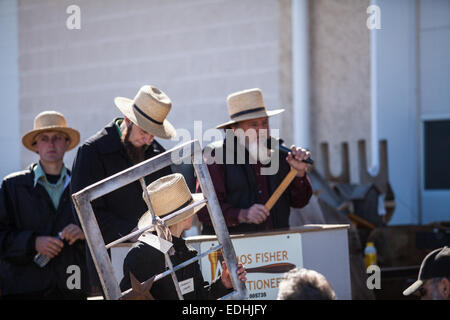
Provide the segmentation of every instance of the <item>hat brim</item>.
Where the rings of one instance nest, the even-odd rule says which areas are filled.
[[[225,129],[231,126],[232,125],[242,121],[260,118],[265,117],[270,117],[281,113],[285,111],[285,109],[274,109],[276,110],[261,111],[247,114],[237,117],[234,119],[225,123],[216,126],[216,129]]]
[[[161,125],[152,122],[144,117],[138,113],[135,113],[133,107],[133,100],[123,97],[116,97],[114,100],[116,106],[122,113],[125,116],[129,119],[136,125],[147,132],[153,135],[163,139],[170,139],[176,137],[176,131],[173,125],[169,121],[165,119]]]
[[[25,147],[31,151],[35,151],[34,147],[35,141],[36,136],[44,132],[52,131],[56,131],[64,133],[69,137],[71,143],[66,151],[68,151],[74,148],[79,144],[80,140],[80,133],[76,130],[72,128],[68,127],[54,126],[49,126],[41,129],[32,130],[25,134],[22,138],[22,142]]]
[[[408,296],[414,293],[423,285],[423,281],[421,280],[417,280],[410,286],[407,289],[403,291],[403,295],[406,296]]]
[[[203,208],[207,203],[203,202],[188,210],[166,221],[165,224],[169,226],[176,224],[196,214],[199,210]],[[142,230],[152,224],[152,214],[148,211],[146,211],[139,220],[138,225],[138,229]],[[193,199],[188,205],[190,205],[201,202],[204,198],[203,193],[195,193],[191,195]]]

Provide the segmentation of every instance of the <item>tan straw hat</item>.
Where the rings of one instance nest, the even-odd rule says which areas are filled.
[[[165,119],[170,110],[172,105],[170,98],[163,92],[154,86],[146,85],[147,86],[142,86],[133,100],[122,97],[116,97],[114,101],[119,110],[136,125],[147,132],[163,139],[169,139],[176,136],[176,130],[170,122]]]
[[[156,216],[162,218],[189,205],[202,201],[204,197],[202,193],[197,193],[191,194],[184,178],[180,173],[177,173],[165,176],[151,183],[147,188],[152,206]],[[167,226],[173,225],[193,215],[206,204],[202,203],[197,206],[184,212],[177,216],[166,221]],[[138,223],[138,228],[142,229],[152,224],[152,215],[148,210],[140,219]]]
[[[71,142],[67,151],[73,149],[79,143],[80,139],[80,135],[78,131],[72,128],[68,127],[65,117],[61,113],[54,111],[45,111],[40,113],[35,117],[34,122],[34,129],[25,134],[22,138],[22,142],[25,147],[30,150],[34,152],[33,146],[36,142],[36,138],[40,133],[48,131],[57,131],[65,133],[69,138]]]
[[[262,92],[259,88],[254,88],[241,91],[230,94],[227,98],[227,103],[229,115],[231,120],[216,127],[217,129],[230,127],[229,126],[241,121],[259,118],[264,117],[269,117],[281,113],[285,109],[267,110],[264,104]]]

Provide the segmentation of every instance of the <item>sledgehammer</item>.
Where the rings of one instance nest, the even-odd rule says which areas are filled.
[[[298,172],[298,171],[291,167],[291,169],[274,192],[269,199],[265,204],[265,207],[269,210],[271,210],[280,197],[290,184],[296,176]],[[292,151],[291,150],[284,146],[280,145],[280,150],[282,150],[288,153]],[[301,161],[309,164],[313,164],[315,162],[310,158]]]

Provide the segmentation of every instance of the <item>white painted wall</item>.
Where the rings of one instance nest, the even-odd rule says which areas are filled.
[[[21,137],[19,133],[19,100],[18,55],[18,37],[17,0],[0,0],[0,79],[0,92],[1,100],[0,109],[2,116],[2,128],[0,131],[0,148],[1,152],[0,163],[0,179],[12,172],[20,169],[20,159]]]
[[[418,128],[417,93],[416,89],[417,83],[415,1],[407,0],[380,0],[376,2],[381,8],[381,29],[377,31],[377,48],[375,56],[378,76],[376,85],[378,90],[377,103],[377,116],[378,134],[380,139],[387,139],[388,145],[389,179],[395,194],[396,202],[396,209],[390,224],[417,224],[419,219],[418,156]]]
[[[419,34],[420,38],[420,103],[421,137],[423,142],[423,124],[425,120],[446,120],[450,119],[450,1],[446,0],[422,0],[420,3],[420,30]],[[424,177],[421,181],[421,192],[422,222],[427,223],[435,221],[450,221],[450,190],[424,190]],[[422,159],[421,164],[422,177],[424,170],[424,162]],[[420,150],[424,150],[424,146],[422,142]]]
[[[203,131],[229,120],[226,104],[226,95],[239,90],[257,87],[262,89],[266,106],[271,110],[280,106],[279,59],[279,1],[267,0],[249,1],[229,0],[172,0],[168,1],[150,0],[116,0],[74,1],[80,6],[81,30],[70,30],[66,29],[67,7],[74,3],[69,0],[33,1],[19,1],[20,83],[26,90],[20,94],[21,122],[21,134],[32,125],[34,117],[40,112],[49,108],[60,111],[66,116],[68,124],[80,131],[82,143],[114,118],[121,115],[113,102],[116,96],[133,98],[143,84],[153,84],[167,93],[173,103],[168,119],[178,129],[186,129],[194,136],[194,120],[203,120]],[[36,156],[24,150],[21,155],[22,166],[36,160]],[[284,114],[270,119],[271,128],[279,128]],[[70,167],[76,153],[76,148],[65,155],[65,163]],[[165,147],[172,147],[179,142],[159,139]],[[203,145],[212,142],[205,138]]]
[[[389,167],[390,180],[395,194],[397,206],[391,224],[424,224],[435,221],[448,221],[450,214],[450,190],[424,190],[423,159],[423,121],[430,119],[450,119],[450,0],[420,0],[416,8],[416,1],[404,0],[376,0],[381,9],[382,29],[377,31],[377,44],[376,53],[373,57],[377,67],[377,125],[380,139],[388,139]]]

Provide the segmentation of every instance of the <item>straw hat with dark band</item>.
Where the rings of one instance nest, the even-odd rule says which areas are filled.
[[[159,218],[163,218],[168,215],[184,208],[192,204],[202,201],[204,197],[202,193],[191,193],[182,174],[176,173],[165,176],[155,181],[148,186],[147,189],[154,212]],[[204,202],[193,208],[184,212],[177,216],[166,221],[166,225],[169,226],[173,225],[193,215],[205,205]],[[141,218],[138,223],[138,228],[142,229],[152,224],[152,215],[148,210]]]
[[[154,86],[146,85],[147,86],[142,86],[133,100],[122,97],[116,97],[114,101],[119,110],[129,119],[140,128],[153,135],[165,139],[169,139],[176,136],[176,130],[170,122],[165,119],[171,108],[172,104],[170,98],[163,92]]]
[[[269,117],[280,113],[284,111],[284,109],[268,110],[267,111],[265,107],[261,90],[257,88],[253,88],[255,89],[250,89],[233,93],[227,97],[227,103],[229,115],[231,120],[216,127],[217,129],[226,128],[230,127],[230,125],[237,123],[241,121],[254,119],[264,117]]]
[[[34,120],[34,128],[22,137],[22,142],[25,147],[30,150],[34,152],[35,151],[33,147],[36,142],[37,136],[41,133],[49,131],[56,131],[61,132],[67,135],[70,140],[70,144],[67,151],[72,149],[77,146],[80,140],[80,135],[78,131],[72,128],[68,127],[65,117],[61,113],[54,111],[44,111],[37,115]]]

